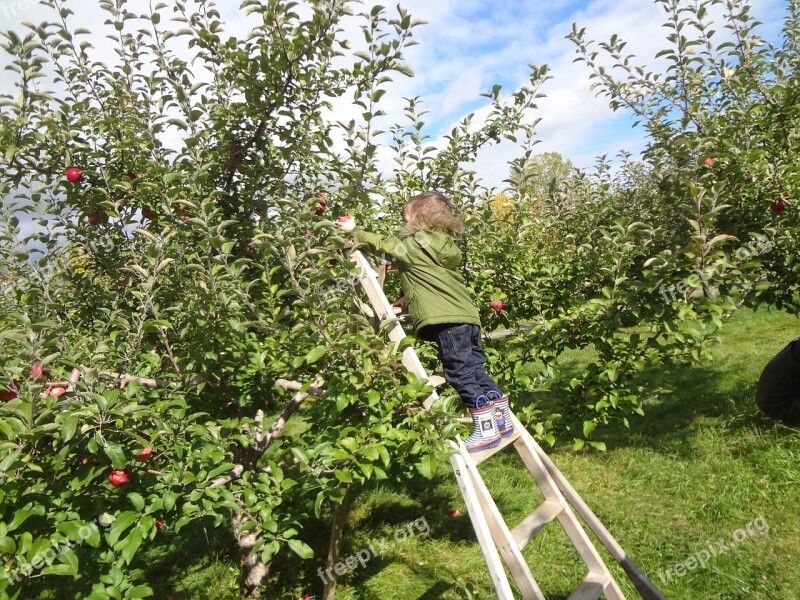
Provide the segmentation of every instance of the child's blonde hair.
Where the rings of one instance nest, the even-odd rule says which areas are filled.
[[[411,233],[417,230],[433,228],[447,231],[457,235],[463,235],[465,228],[463,222],[454,216],[452,204],[448,197],[438,192],[426,192],[415,196],[403,206],[403,215],[406,225],[403,232]]]

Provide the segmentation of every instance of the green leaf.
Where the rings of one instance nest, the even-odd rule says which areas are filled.
[[[16,550],[16,545],[12,537],[4,536],[0,536],[0,553],[5,554],[13,554]]]
[[[141,511],[144,507],[145,501],[141,494],[134,492],[128,494],[128,497],[131,502],[136,510]]]
[[[112,462],[115,469],[124,469],[127,465],[126,457],[123,450],[119,445],[112,442],[107,442],[103,448],[105,453]]]
[[[126,563],[130,564],[139,548],[142,542],[142,534],[137,527],[125,539],[118,543],[115,547],[121,551],[122,556]]]
[[[141,585],[130,589],[125,593],[125,598],[130,599],[134,599],[150,597],[154,595],[154,591],[149,586],[145,585]]]
[[[137,513],[129,511],[125,511],[116,516],[114,523],[110,531],[106,535],[106,540],[109,545],[114,546],[120,537],[139,517]]]
[[[435,456],[431,454],[425,456],[417,463],[416,468],[422,475],[428,479],[432,479],[435,474],[437,469],[437,462]]]
[[[288,542],[289,547],[299,556],[304,559],[309,559],[313,557],[314,553],[312,549],[305,543],[297,539],[290,539]]]
[[[53,565],[45,567],[41,570],[41,575],[50,575],[71,576],[76,574],[70,565],[62,564],[57,565]]]
[[[178,494],[170,490],[166,490],[162,496],[163,500],[164,510],[168,512],[172,511],[173,508],[179,496]]]
[[[311,364],[315,362],[320,358],[327,353],[328,349],[327,346],[318,346],[313,349],[307,353],[305,357],[305,361],[307,364]]]
[[[348,469],[339,469],[334,472],[336,479],[344,483],[352,483],[353,482],[351,471]]]

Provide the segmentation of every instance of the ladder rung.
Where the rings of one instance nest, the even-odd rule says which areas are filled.
[[[568,600],[598,600],[603,593],[605,588],[610,582],[610,575],[590,572],[584,579],[576,590],[569,596]]]
[[[549,523],[554,519],[564,510],[564,506],[558,502],[554,501],[545,501],[539,506],[533,512],[516,526],[511,532],[517,544],[521,550],[531,540]]]
[[[435,388],[445,384],[447,380],[443,376],[437,375],[431,375],[427,381]]]
[[[506,447],[514,443],[519,438],[521,434],[519,431],[515,431],[513,434],[506,438],[502,439],[501,443],[497,446],[481,452],[473,453],[469,453],[475,465],[479,464],[492,456]]]

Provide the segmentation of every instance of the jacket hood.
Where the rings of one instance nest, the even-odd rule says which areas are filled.
[[[417,219],[408,221],[400,231],[398,235],[401,239],[412,236],[419,231],[429,229],[440,230],[458,237],[463,236],[465,232],[465,225],[459,218],[452,216],[450,217],[438,216],[427,219]]]

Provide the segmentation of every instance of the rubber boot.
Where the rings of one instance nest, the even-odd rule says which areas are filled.
[[[509,399],[507,395],[501,396],[498,391],[493,390],[487,393],[487,397],[494,402],[495,418],[498,430],[503,438],[511,436],[514,432],[514,427],[511,418],[511,414],[509,406]]]
[[[488,400],[485,396],[480,396],[477,401],[479,408],[469,408],[473,423],[473,430],[471,434],[464,442],[468,452],[480,452],[497,446],[501,440],[501,436],[498,430],[494,415],[495,409],[494,403]]]

